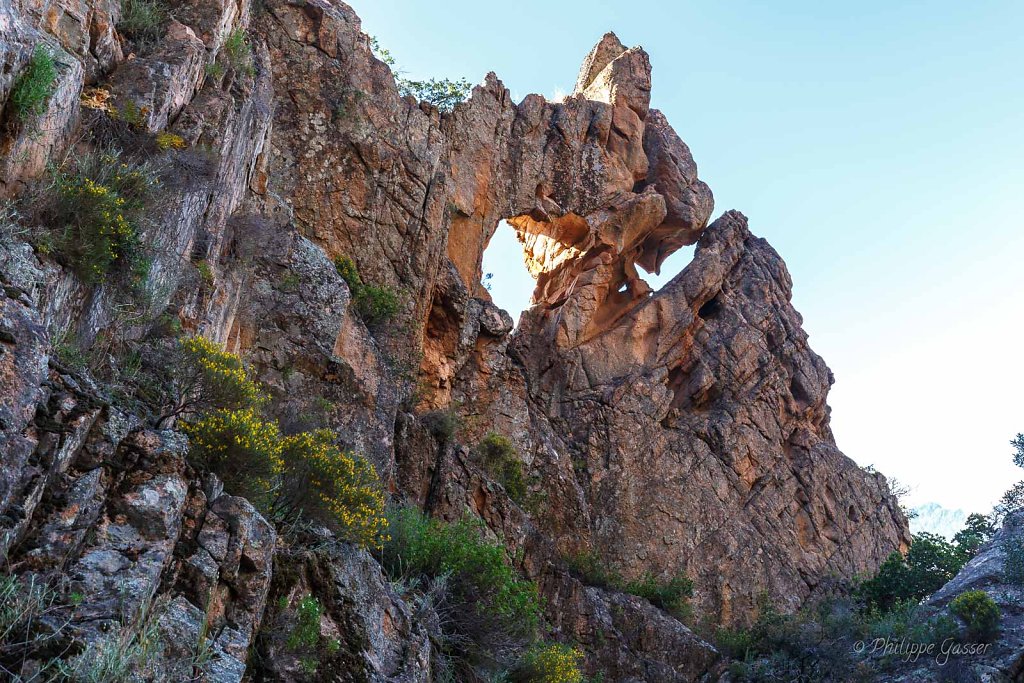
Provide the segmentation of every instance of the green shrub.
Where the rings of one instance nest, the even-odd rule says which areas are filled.
[[[512,500],[522,506],[526,498],[526,484],[523,471],[523,466],[511,441],[505,436],[493,432],[486,435],[477,446],[476,452],[484,469],[501,483]]]
[[[351,295],[354,308],[367,325],[373,326],[389,320],[399,311],[400,303],[397,294],[389,288],[364,283],[353,260],[348,255],[339,255],[334,258],[334,264],[338,272],[348,285]]]
[[[160,359],[161,370],[165,372],[164,386],[167,397],[157,424],[161,424],[171,418],[216,409],[243,409],[257,406],[265,400],[260,386],[248,373],[238,355],[222,350],[218,344],[199,335],[178,340],[173,350],[165,357]]]
[[[237,410],[216,410],[204,415],[194,422],[183,423],[182,429],[190,438],[189,460],[201,470],[214,473],[224,482],[225,488],[230,493],[248,498],[259,507],[266,508],[267,497],[283,470],[282,450],[283,442],[276,423],[262,419],[253,407]]]
[[[585,584],[601,587],[642,597],[681,620],[687,620],[693,615],[689,601],[693,594],[693,581],[684,573],[680,572],[666,580],[661,580],[648,573],[635,580],[627,580],[617,571],[610,567],[596,551],[584,551],[568,557],[566,561],[571,572]]]
[[[22,123],[39,116],[45,111],[45,105],[54,91],[57,72],[53,54],[46,46],[39,44],[35,49],[31,58],[13,86],[9,99],[16,120]]]
[[[423,422],[433,435],[443,442],[447,443],[454,438],[460,426],[460,420],[456,412],[452,409],[444,410],[441,409],[425,413],[421,418]]]
[[[566,558],[566,562],[570,572],[585,584],[598,587],[621,591],[625,581],[619,573],[610,567],[597,551],[593,550],[579,552]]]
[[[122,0],[121,9],[121,18],[117,25],[117,30],[134,43],[141,49],[150,49],[156,45],[162,37],[164,32],[164,27],[169,18],[166,3],[162,0]]]
[[[630,594],[645,598],[658,607],[672,614],[682,620],[688,620],[692,614],[689,600],[693,595],[693,581],[683,573],[679,573],[665,581],[659,580],[653,575],[648,573],[636,580],[626,582],[622,590]]]
[[[435,106],[443,112],[451,112],[456,105],[466,100],[472,89],[472,84],[465,78],[455,80],[430,78],[424,81],[415,81],[398,77],[397,82],[401,96],[413,96],[418,100],[425,101]]]
[[[208,262],[205,260],[199,260],[195,265],[201,281],[203,285],[209,287],[213,285],[214,281],[214,277],[212,269]]]
[[[414,509],[404,509],[390,515],[389,538],[381,552],[381,562],[393,578],[409,580],[447,577],[448,597],[439,601],[446,638],[446,654],[462,668],[464,678],[470,678],[470,672],[482,669],[493,671],[514,665],[517,653],[533,642],[541,620],[541,604],[536,587],[532,582],[519,578],[509,563],[503,545],[483,539],[483,523],[464,519],[453,524],[427,518]]]
[[[293,651],[302,648],[313,648],[319,643],[321,621],[323,609],[318,598],[308,595],[301,599],[296,609],[295,623],[286,642],[286,647]]]
[[[937,614],[920,620],[911,627],[910,638],[911,642],[926,642],[940,644],[956,641],[960,634],[959,624],[947,614]]]
[[[522,463],[517,460],[513,460],[506,463],[505,467],[501,471],[499,477],[501,483],[510,498],[519,505],[529,507],[527,497],[527,487]]]
[[[449,112],[459,103],[465,100],[469,95],[473,86],[464,78],[454,80],[433,78],[423,81],[414,81],[401,76],[395,60],[388,50],[382,48],[375,37],[370,37],[370,44],[373,51],[378,58],[390,67],[395,78],[398,89],[401,96],[412,96],[419,100],[429,102],[442,111]]]
[[[875,607],[862,607],[856,611],[851,625],[847,630],[849,635],[870,642],[880,639],[905,639],[909,642],[939,644],[949,639],[958,637],[960,630],[959,625],[947,615],[922,606],[918,601],[906,600],[897,603],[885,612]]]
[[[205,66],[204,71],[206,75],[216,81],[218,81],[224,77],[226,71],[223,65],[219,62],[211,62]]]
[[[898,602],[885,612],[874,606],[866,608],[839,586],[839,592],[816,600],[794,614],[783,613],[773,606],[764,595],[759,599],[756,620],[746,628],[719,628],[714,635],[715,645],[733,661],[731,668],[737,681],[798,681],[840,683],[880,680],[879,674],[903,663],[903,654],[899,651],[883,653],[877,643],[914,643],[923,647],[931,643],[936,650],[959,637],[961,628],[950,616],[910,600]]]
[[[417,511],[408,508],[399,511],[391,520],[389,527],[390,540],[385,543],[382,554],[385,564],[398,575],[408,571],[431,577],[446,575],[457,576],[467,589],[471,586],[480,604],[511,622],[510,627],[529,635],[535,631],[540,619],[540,605],[535,586],[531,582],[519,579],[507,560],[504,545],[483,539],[483,523],[468,519],[447,523],[425,517]]]
[[[295,613],[295,621],[285,643],[286,648],[291,652],[299,654],[301,667],[306,675],[314,675],[320,666],[322,653],[333,655],[340,649],[339,641],[322,637],[320,631],[324,610],[318,598],[311,595],[307,595],[300,600]],[[287,607],[287,598],[282,598],[285,607]]]
[[[230,65],[238,72],[249,75],[254,74],[254,61],[252,48],[243,29],[239,27],[233,30],[227,37],[224,44],[224,50]]]
[[[954,577],[966,561],[965,555],[942,537],[927,533],[913,535],[913,541],[905,558],[898,552],[892,553],[883,563],[874,577],[861,583],[858,592],[869,604],[886,611],[902,600],[919,601],[937,590]]]
[[[485,469],[492,470],[500,469],[508,460],[516,458],[516,451],[510,440],[505,436],[491,431],[477,444],[476,453]]]
[[[823,599],[794,614],[784,614],[771,604],[765,595],[758,600],[756,620],[747,629],[719,629],[715,639],[727,654],[742,661],[734,662],[732,669],[738,681],[796,681],[840,683],[871,680],[866,675],[873,667],[860,659],[854,646],[856,639],[862,639],[856,606],[845,597],[837,596]]]
[[[285,437],[282,443],[282,481],[274,506],[277,514],[291,516],[299,513],[322,522],[343,538],[364,548],[381,546],[387,522],[385,516],[385,496],[378,476],[372,464],[362,457],[342,451],[334,444],[335,436],[330,430],[323,429]]]
[[[399,311],[400,305],[397,294],[387,287],[365,284],[355,299],[356,310],[364,321],[371,326],[377,325],[390,319]]]
[[[517,683],[583,683],[584,679],[581,669],[583,654],[579,649],[563,644],[551,643],[553,644],[538,644],[528,650],[514,671],[511,679]]]
[[[750,630],[745,628],[733,628],[719,627],[714,634],[714,643],[719,650],[730,659],[746,660],[754,653],[757,643]]]
[[[110,276],[131,278],[133,285],[143,281],[149,262],[140,239],[140,234],[147,221],[147,204],[158,182],[154,169],[147,164],[130,162],[115,153],[83,156],[69,168],[55,173],[52,189],[41,197],[42,223],[56,230],[55,251],[86,283],[95,284],[108,280]]]
[[[963,593],[952,600],[949,605],[950,611],[965,623],[967,639],[978,642],[989,642],[997,636],[999,631],[1000,611],[995,602],[984,591],[975,590]]]

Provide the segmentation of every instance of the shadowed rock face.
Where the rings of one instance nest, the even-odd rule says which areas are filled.
[[[906,523],[882,476],[864,472],[837,449],[829,427],[830,370],[808,346],[782,258],[733,211],[709,224],[714,201],[686,146],[661,112],[649,108],[653,74],[647,54],[607,33],[584,61],[573,94],[557,103],[532,94],[518,104],[493,73],[450,114],[400,96],[390,67],[375,58],[355,12],[341,1],[265,0],[260,4],[179,0],[162,41],[129,60],[114,29],[121,5],[107,0],[81,0],[44,12],[34,2],[0,6],[0,57],[20,69],[39,40],[58,50],[62,65],[41,136],[7,129],[1,142],[0,195],[16,196],[88,130],[78,106],[82,84],[103,86],[121,107],[130,102],[147,113],[140,129],[173,132],[197,151],[165,187],[155,232],[149,319],[170,310],[188,331],[200,332],[243,355],[271,393],[275,416],[305,416],[314,400],[342,443],[369,456],[394,495],[450,520],[471,511],[510,547],[521,571],[540,582],[555,637],[578,641],[588,651],[588,670],[618,681],[697,680],[715,667],[719,654],[680,623],[644,601],[582,584],[564,568],[566,555],[591,550],[627,577],[691,575],[697,612],[723,624],[749,620],[759,594],[796,609],[827,576],[869,572],[909,540]],[[187,657],[207,625],[218,630],[215,680],[238,681],[245,671],[246,647],[279,654],[291,617],[286,606],[308,591],[320,596],[345,647],[338,660],[360,680],[431,680],[435,625],[390,590],[374,560],[353,550],[282,549],[272,527],[246,502],[201,479],[188,465],[184,438],[112,408],[99,388],[52,361],[55,330],[85,348],[115,328],[119,300],[110,286],[90,290],[59,264],[6,231],[0,246],[0,541],[25,573],[67,567],[96,600],[84,607],[80,641],[92,639],[88,624],[116,620],[115,576],[131,582],[134,613],[152,597],[167,607],[160,627],[185,649],[166,664]],[[536,286],[518,330],[480,284],[482,254],[502,219],[514,226]],[[400,292],[401,310],[389,323],[369,329],[352,308],[352,293],[331,262],[339,254],[353,258],[364,280]],[[509,436],[525,466],[529,500],[516,504],[481,466],[471,447],[491,430]],[[248,29],[254,71],[210,69],[234,28]],[[681,246],[697,243],[694,261],[657,293],[642,279]],[[432,434],[423,413],[437,409],[458,413],[462,426],[453,440]],[[297,662],[284,656],[267,676],[299,677]],[[142,344],[148,322],[117,333]],[[389,614],[395,628],[378,638],[378,615]],[[208,280],[197,286],[194,261],[207,266]],[[14,79],[0,74],[0,98],[6,99]]]

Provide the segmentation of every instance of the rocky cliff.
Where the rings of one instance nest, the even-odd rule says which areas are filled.
[[[4,108],[0,194],[19,203],[6,216],[0,254],[0,459],[0,523],[12,573],[55,578],[83,603],[61,612],[79,649],[158,602],[157,627],[174,646],[161,654],[169,681],[201,674],[217,681],[300,679],[303,668],[274,641],[298,595],[319,594],[342,648],[327,667],[338,680],[433,680],[432,620],[393,589],[372,557],[353,549],[286,546],[252,505],[192,468],[184,435],[148,420],[95,369],[112,369],[126,350],[143,356],[156,328],[170,324],[204,335],[243,357],[270,392],[278,415],[307,415],[313,402],[346,447],[370,457],[392,495],[444,519],[478,516],[542,590],[553,637],[582,645],[589,669],[616,681],[696,680],[714,670],[719,654],[684,625],[642,599],[582,583],[565,558],[596,555],[628,579],[688,574],[695,582],[694,611],[709,622],[747,622],[760,595],[795,610],[830,577],[867,573],[909,540],[906,522],[881,475],[864,471],[836,449],[826,399],[833,375],[811,348],[791,300],[792,281],[780,256],[733,210],[708,225],[714,202],[687,148],[661,112],[650,108],[651,67],[647,54],[607,33],[584,60],[574,92],[559,103],[532,94],[517,104],[493,73],[450,113],[400,95],[390,67],[376,57],[353,9],[329,0],[174,0],[160,34],[146,45],[117,31],[123,6],[115,0],[0,0],[0,102],[6,101],[40,43],[56,54],[57,79],[33,126],[19,124],[10,101]],[[25,234],[48,225],[23,208],[63,160],[113,145],[130,146],[162,167],[161,199],[142,238],[153,249],[141,299],[110,282],[89,283]],[[517,330],[481,284],[481,255],[502,219],[515,228],[537,288]],[[525,468],[530,505],[516,503],[476,459],[471,446],[491,431],[509,436]],[[363,279],[399,293],[396,316],[371,326],[354,313],[353,293],[331,260],[352,258]],[[657,293],[642,279],[677,249],[696,243],[693,261]],[[438,413],[457,415],[461,427],[451,436],[429,426]],[[252,48],[242,65],[231,42],[241,28]],[[61,360],[67,347],[90,358],[89,371]],[[212,654],[197,664],[194,649],[208,640]]]

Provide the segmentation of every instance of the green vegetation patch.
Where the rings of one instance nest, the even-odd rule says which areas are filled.
[[[137,286],[148,276],[149,258],[141,240],[141,233],[148,220],[147,205],[159,182],[155,168],[148,164],[131,161],[116,153],[87,155],[72,161],[64,168],[54,173],[52,185],[38,200],[43,223],[51,228],[46,240],[55,255],[69,266],[85,283],[98,284],[113,277]]]
[[[354,309],[364,322],[371,327],[379,325],[393,318],[400,311],[400,301],[396,292],[388,287],[365,283],[361,277],[354,261],[346,255],[340,255],[334,259],[335,268],[348,285],[351,294]]]
[[[681,620],[688,621],[692,616],[692,607],[689,602],[693,595],[693,582],[685,573],[680,572],[665,579],[647,573],[634,580],[627,580],[617,571],[608,565],[598,553],[591,551],[577,554],[568,558],[567,563],[572,573],[584,583],[642,597]]]
[[[451,524],[428,518],[415,509],[402,509],[390,515],[389,537],[381,551],[379,558],[391,577],[408,585],[433,585],[434,603],[441,611],[444,640],[442,647],[444,657],[451,662],[458,680],[477,680],[476,676],[499,674],[514,666],[520,655],[534,642],[542,620],[541,602],[535,583],[519,577],[509,562],[503,544],[485,540],[483,523],[466,519]]]
[[[533,646],[526,653],[510,678],[517,683],[583,683],[584,676],[581,669],[584,654],[577,648],[559,643],[546,643]]]
[[[952,600],[949,605],[950,612],[965,622],[967,640],[977,642],[991,642],[999,634],[1000,611],[994,600],[981,590],[973,590],[961,594]]]
[[[15,119],[20,123],[24,123],[41,115],[45,111],[47,103],[54,91],[57,77],[57,69],[53,54],[45,45],[40,44],[35,47],[32,57],[16,81],[9,97],[9,104],[13,109]]]
[[[477,446],[476,453],[484,469],[500,482],[512,500],[521,505],[525,502],[527,492],[523,466],[513,445],[509,439],[503,435],[492,432],[484,437]]]
[[[226,39],[224,45],[224,52],[231,67],[242,74],[251,75],[255,72],[253,50],[244,30],[240,27],[233,30]]]
[[[166,25],[170,17],[167,5],[163,0],[122,0],[121,9],[121,18],[117,25],[117,30],[127,38],[135,43],[138,48],[145,50],[152,49],[162,38]]]

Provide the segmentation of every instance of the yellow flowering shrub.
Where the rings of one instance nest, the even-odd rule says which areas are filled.
[[[171,418],[212,409],[239,409],[258,406],[264,402],[264,396],[260,386],[246,370],[239,356],[223,350],[220,345],[201,336],[180,338],[168,364],[169,381],[167,406],[157,422],[162,423]]]
[[[583,654],[579,649],[562,644],[546,644],[536,646],[530,649],[524,657],[517,673],[516,680],[526,683],[581,683],[584,679],[580,666],[583,659]]]
[[[282,450],[283,441],[276,422],[264,420],[253,407],[237,410],[216,410],[204,415],[195,421],[183,424],[182,429],[190,438],[190,458],[194,465],[205,471],[213,472],[223,481],[227,492],[248,498],[257,505],[265,502],[268,494],[275,486],[283,470]]]
[[[161,151],[182,149],[187,146],[185,141],[181,136],[164,131],[159,133],[155,137],[155,142],[157,146]]]
[[[372,464],[362,457],[339,449],[334,443],[335,436],[330,430],[320,429],[285,437],[282,444],[283,480],[280,494],[275,504],[275,512],[285,516],[301,514],[321,521],[342,537],[362,547],[379,547],[385,539],[384,532],[387,526],[385,515],[385,496],[378,476]]]
[[[56,174],[49,204],[44,211],[44,224],[58,230],[55,242],[56,252],[85,282],[93,284],[107,280],[110,274],[143,274],[140,268],[146,261],[139,236],[146,213],[145,203],[157,181],[154,173],[146,165],[125,162],[118,155],[104,154],[84,157],[65,170]]]

